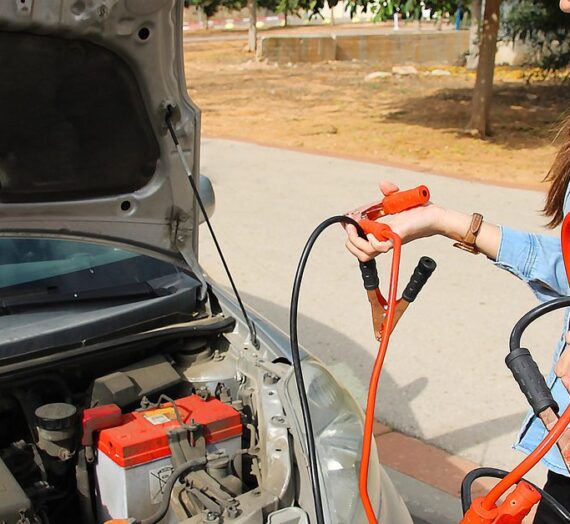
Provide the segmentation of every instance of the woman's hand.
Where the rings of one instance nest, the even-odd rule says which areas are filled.
[[[389,224],[393,231],[398,234],[404,243],[420,238],[431,236],[439,232],[443,209],[430,203],[426,205],[408,210],[392,216]],[[368,235],[368,241],[359,237],[355,227],[347,224],[346,229],[348,237],[346,244],[347,249],[359,259],[364,262],[382,253],[389,251],[393,246],[392,241],[379,241],[372,235]],[[380,181],[380,189],[385,197],[400,190],[395,184],[387,181]]]
[[[570,350],[568,347],[570,344],[570,331],[566,335],[566,349],[562,353],[555,367],[555,372],[556,376],[560,378],[566,388],[570,393]]]

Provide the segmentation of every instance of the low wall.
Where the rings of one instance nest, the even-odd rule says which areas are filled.
[[[469,37],[468,31],[431,32],[423,31],[419,33],[406,32],[383,34],[340,34],[329,36],[263,36],[259,48],[258,58],[278,63],[317,62],[332,60],[349,60],[356,59],[376,63],[387,66],[400,65],[408,63],[418,65],[436,65],[455,64],[468,49]]]

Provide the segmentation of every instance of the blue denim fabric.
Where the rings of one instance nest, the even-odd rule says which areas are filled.
[[[563,262],[560,238],[528,233],[502,227],[501,243],[496,262],[497,267],[505,269],[527,283],[540,301],[548,301],[558,297],[570,295],[570,289],[567,279]],[[565,314],[560,338],[557,344],[553,359],[553,366],[547,377],[547,383],[560,407],[561,413],[570,404],[570,395],[563,384],[554,374],[554,366],[565,347],[565,336],[568,329],[569,309]],[[530,411],[525,420],[514,448],[527,453],[532,452],[545,435],[546,431],[541,421]],[[547,468],[559,474],[569,476],[557,447],[553,447],[542,461]],[[564,208],[565,215],[568,211],[568,192]]]

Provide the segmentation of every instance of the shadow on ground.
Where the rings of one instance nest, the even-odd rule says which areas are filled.
[[[492,123],[494,134],[489,138],[490,142],[512,150],[543,147],[543,141],[552,139],[563,117],[568,114],[568,108],[570,101],[570,93],[567,86],[550,84],[526,85],[519,83],[503,83],[495,88],[492,113]],[[454,89],[442,89],[431,95],[405,99],[405,105],[397,108],[381,119],[383,122],[398,123],[448,131],[457,135],[464,135],[463,131],[468,120],[471,103],[472,89],[458,88]]]
[[[383,371],[381,379],[381,388],[388,397],[399,399],[398,410],[403,420],[412,421],[410,427],[400,428],[391,420],[384,420],[382,413],[382,397],[378,402],[376,408],[381,420],[394,429],[439,446],[450,447],[460,451],[502,435],[515,434],[520,427],[524,412],[494,419],[441,434],[431,439],[426,439],[414,415],[411,403],[422,392],[429,382],[429,377],[422,377],[402,386],[398,385],[387,371]],[[300,313],[299,318],[299,342],[326,364],[331,366],[338,378],[350,389],[352,380],[359,375],[357,369],[364,370],[366,378],[373,365],[373,359],[367,350],[333,327],[314,320]],[[289,319],[288,309],[274,303],[253,295],[242,293],[245,302],[283,331],[288,333]],[[342,376],[338,377],[341,370]]]

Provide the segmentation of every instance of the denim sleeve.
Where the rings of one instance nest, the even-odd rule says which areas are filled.
[[[528,284],[539,300],[545,301],[562,296],[570,296],[570,291],[562,256],[560,239],[555,237],[528,233],[511,229],[506,227],[501,227],[501,242],[496,262],[497,266],[510,272]]]

